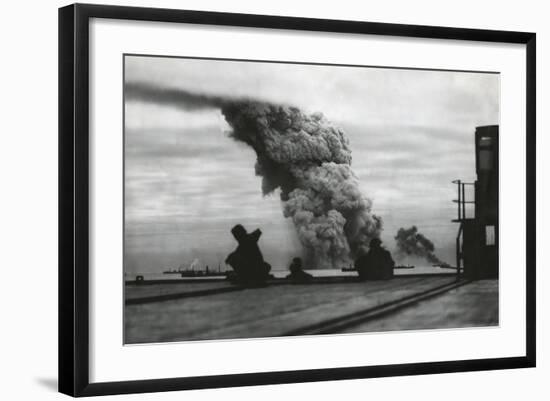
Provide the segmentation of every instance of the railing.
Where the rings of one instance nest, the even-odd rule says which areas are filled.
[[[455,180],[451,182],[457,185],[458,200],[457,198],[452,201],[457,204],[457,219],[452,221],[460,223],[458,233],[456,239],[456,267],[458,277],[463,270],[463,257],[461,239],[463,240],[463,222],[469,218],[466,215],[466,205],[471,204],[475,205],[475,200],[466,201],[466,193],[465,188],[467,185],[475,187],[475,183],[462,182],[461,180]],[[475,216],[475,209],[474,214]]]
[[[461,222],[466,219],[467,219],[466,214],[466,204],[475,204],[475,200],[470,201],[466,200],[465,188],[467,185],[471,186],[475,186],[475,183],[462,182],[461,180],[455,180],[451,182],[457,185],[458,199],[454,199],[452,202],[457,203],[457,207],[458,217],[454,222]]]
[[[462,249],[461,242],[461,238],[463,230],[463,226],[461,222],[459,229],[456,240],[456,265],[457,275],[461,275],[461,270],[463,270],[463,266],[461,266],[461,262],[463,262],[462,254],[461,249]]]

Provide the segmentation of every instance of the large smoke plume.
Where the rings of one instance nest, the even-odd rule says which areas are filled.
[[[413,255],[421,257],[425,259],[430,263],[439,265],[447,263],[441,261],[434,253],[435,249],[433,242],[431,241],[418,231],[417,227],[413,225],[409,229],[401,228],[399,229],[395,238],[397,245],[398,256],[401,257]]]
[[[305,252],[306,266],[320,268],[345,266],[368,246],[369,240],[380,235],[382,220],[371,212],[372,202],[361,194],[357,178],[351,168],[352,158],[348,140],[343,130],[333,125],[320,113],[308,115],[297,108],[248,99],[236,99],[198,95],[180,90],[160,89],[146,85],[128,84],[125,89],[127,98],[166,104],[187,109],[219,108],[232,129],[231,137],[252,147],[257,155],[255,173],[262,178],[262,191],[265,196],[279,188],[285,217],[292,219]]]

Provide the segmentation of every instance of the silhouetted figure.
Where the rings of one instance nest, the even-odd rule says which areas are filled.
[[[264,261],[263,256],[257,244],[262,232],[258,229],[249,234],[242,225],[239,224],[233,227],[231,231],[238,243],[237,249],[227,257],[225,263],[231,266],[235,273],[235,281],[246,286],[256,286],[264,284],[269,277],[270,265]]]
[[[374,280],[389,279],[393,277],[393,269],[395,264],[391,256],[390,252],[381,247],[381,239],[375,238],[370,241],[369,250],[366,254],[361,255],[355,262],[355,267],[361,280]]]
[[[285,277],[290,280],[294,283],[305,283],[310,282],[313,278],[313,276],[302,269],[302,261],[300,257],[295,257],[292,261],[291,265],[289,266],[290,274]]]

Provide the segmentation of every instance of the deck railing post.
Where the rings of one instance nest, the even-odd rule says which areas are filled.
[[[461,191],[462,189],[462,197],[461,195],[462,201],[462,219],[464,219],[466,218],[465,209],[466,202],[465,197],[465,184],[463,183],[460,185],[462,186]]]
[[[461,181],[459,180],[457,180],[458,198],[457,204],[458,210],[457,209],[458,215],[458,220],[461,220],[461,191],[460,189],[461,185]]]

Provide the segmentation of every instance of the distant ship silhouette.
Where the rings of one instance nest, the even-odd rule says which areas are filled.
[[[227,271],[221,271],[221,264],[219,264],[217,270],[210,270],[208,265],[206,265],[204,270],[194,268],[198,266],[198,259],[195,259],[190,265],[189,267],[184,269],[182,264],[178,269],[171,269],[163,271],[163,274],[176,274],[182,277],[222,277],[226,276]]]

